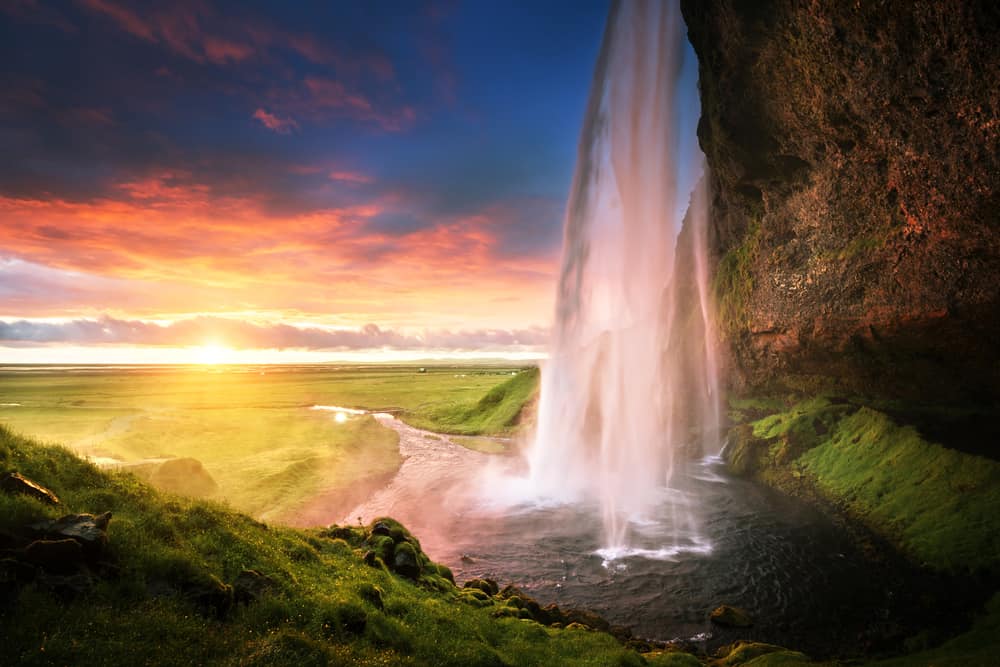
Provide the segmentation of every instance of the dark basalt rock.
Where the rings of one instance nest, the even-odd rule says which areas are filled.
[[[0,489],[9,494],[16,494],[27,495],[49,504],[56,505],[60,503],[59,499],[52,491],[37,483],[23,476],[16,471],[12,471],[0,476]]]

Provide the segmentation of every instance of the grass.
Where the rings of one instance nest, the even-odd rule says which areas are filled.
[[[111,564],[67,588],[55,578],[39,575],[29,583],[15,583],[4,560],[0,583],[5,593],[0,608],[4,662],[8,664],[73,665],[119,664],[326,665],[643,665],[643,659],[603,633],[572,629],[563,630],[500,614],[493,605],[475,606],[442,576],[443,571],[429,565],[416,582],[363,562],[363,546],[319,530],[303,531],[266,525],[217,504],[160,493],[127,473],[102,471],[61,447],[44,446],[0,427],[0,468],[17,470],[57,492],[64,506],[53,508],[28,497],[0,494],[0,534],[10,537],[29,522],[66,513],[112,511],[108,551]],[[268,576],[271,586],[253,602],[233,604],[231,584],[248,568]],[[342,535],[364,537],[367,532],[356,528]]]
[[[513,432],[518,425],[522,409],[532,398],[537,389],[539,374],[537,367],[517,373],[501,384],[495,386],[479,398],[464,397],[443,401],[438,405],[421,413],[411,413],[406,416],[406,421],[417,427],[460,435],[504,434]]]
[[[232,367],[154,367],[74,369],[30,367],[0,373],[0,402],[20,405],[0,407],[0,422],[39,440],[64,444],[82,454],[130,462],[173,457],[196,459],[217,486],[215,497],[259,518],[274,520],[291,516],[318,491],[354,486],[389,475],[400,465],[396,434],[369,417],[352,417],[340,425],[329,413],[308,409],[315,404],[394,411],[404,420],[424,428],[470,434],[510,433],[522,406],[532,396],[537,385],[537,370],[500,367],[328,366]],[[156,471],[149,464],[135,471],[148,477]]]
[[[819,493],[891,541],[917,563],[945,572],[1000,572],[1000,462],[947,448],[926,439],[913,427],[899,425],[883,412],[857,404],[820,397],[794,404],[734,431],[734,446],[728,456],[741,472],[752,473],[765,481],[779,479],[783,473],[811,483]]]

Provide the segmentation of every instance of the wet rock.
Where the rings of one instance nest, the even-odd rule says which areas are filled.
[[[392,562],[392,570],[397,573],[408,578],[415,579],[420,576],[421,570],[417,552],[413,545],[407,542],[403,542],[396,546]]]
[[[24,548],[23,557],[26,562],[39,567],[46,571],[56,573],[69,573],[77,571],[86,564],[83,548],[79,542],[70,538],[56,540],[36,540]]]
[[[752,618],[748,612],[740,608],[727,605],[721,605],[711,612],[710,617],[711,622],[724,627],[744,628],[752,626],[753,622]]]
[[[6,473],[0,477],[0,489],[7,493],[12,495],[16,494],[27,495],[49,504],[56,505],[60,502],[57,496],[50,490],[15,471],[11,471]]]
[[[43,521],[31,525],[30,528],[44,535],[50,539],[73,539],[79,543],[88,557],[93,558],[101,555],[107,543],[107,530],[111,517],[111,511],[99,515],[85,514],[66,515],[56,520]]]
[[[246,569],[241,571],[232,584],[234,603],[250,604],[257,601],[267,592],[275,588],[275,582],[269,577],[256,570]]]

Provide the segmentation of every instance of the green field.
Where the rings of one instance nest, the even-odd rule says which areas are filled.
[[[392,474],[400,464],[396,433],[363,414],[338,424],[330,412],[310,409],[317,404],[393,412],[406,422],[426,429],[469,435],[504,435],[516,430],[522,406],[533,397],[537,384],[537,369],[516,367],[314,366],[110,367],[8,367],[0,370],[0,422],[14,430],[46,442],[62,444],[97,462],[119,461],[162,488],[225,500],[239,509],[266,520],[292,520],[304,503],[321,491],[360,489]],[[173,470],[162,470],[164,460],[186,459],[185,465]]]

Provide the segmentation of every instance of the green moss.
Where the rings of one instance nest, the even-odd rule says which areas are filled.
[[[740,665],[752,665],[758,667],[765,667],[771,665],[814,665],[807,656],[798,652],[790,651],[782,647],[764,643],[743,641],[739,641],[719,651],[723,656],[709,663],[714,667],[728,667]]]
[[[748,305],[754,288],[753,265],[757,255],[760,237],[760,224],[756,220],[749,225],[741,243],[727,251],[720,260],[713,282],[713,287],[717,303],[717,316],[722,331],[731,336],[735,335],[746,329],[749,323]]]
[[[845,502],[852,512],[879,532],[890,535],[910,555],[934,568],[951,571],[986,569],[997,570],[1000,565],[1000,462],[960,453],[926,441],[911,427],[900,427],[884,414],[864,407],[854,414],[840,421],[823,444],[806,453],[801,460],[801,467],[816,478],[818,487],[827,495]]]
[[[731,430],[727,458],[736,473],[753,475],[773,485],[795,492],[787,483],[807,484],[877,533],[888,538],[915,561],[942,571],[1000,570],[1000,462],[959,452],[925,440],[914,428],[899,425],[883,412],[821,395]]]
[[[647,656],[647,664],[656,667],[700,667],[703,663],[691,654],[678,651],[669,651]]]

